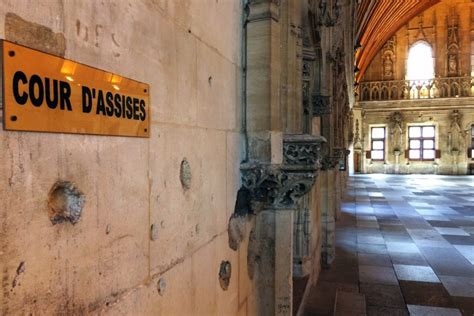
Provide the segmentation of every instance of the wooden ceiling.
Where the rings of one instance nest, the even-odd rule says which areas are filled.
[[[361,47],[357,50],[355,59],[357,68],[360,70],[356,76],[356,81],[359,82],[373,59],[377,53],[383,46],[388,39],[392,36],[405,24],[414,17],[440,1],[441,0],[359,0],[359,4],[357,10],[357,34],[358,43]]]

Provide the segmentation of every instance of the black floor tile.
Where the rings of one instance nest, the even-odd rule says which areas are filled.
[[[391,285],[387,285],[364,283],[360,283],[360,292],[366,296],[366,301],[367,305],[388,307],[403,308],[405,307],[405,303],[399,286]]]
[[[406,304],[419,305],[430,306],[443,307],[447,307],[451,308],[455,306],[453,301],[451,297],[445,288],[439,283],[429,283],[419,282],[403,281],[399,281],[400,285]]]

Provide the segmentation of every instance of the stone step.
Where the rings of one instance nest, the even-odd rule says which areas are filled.
[[[334,310],[334,316],[366,316],[366,302],[365,295],[359,293],[353,292],[347,292],[338,290],[336,293],[335,303]]]

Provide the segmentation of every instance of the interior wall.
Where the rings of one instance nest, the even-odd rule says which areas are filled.
[[[362,172],[371,173],[395,173],[468,174],[473,161],[468,155],[468,149],[472,147],[471,140],[471,125],[474,121],[474,100],[472,96],[454,95],[450,98],[429,98],[421,99],[358,101],[355,110],[355,117],[359,125],[355,128],[358,140],[353,143],[360,154]],[[362,80],[364,82],[376,82],[394,80],[405,80],[408,53],[411,46],[419,40],[427,41],[432,47],[436,77],[471,77],[471,60],[472,56],[471,39],[474,32],[474,8],[471,2],[466,0],[442,0],[442,1],[411,20],[398,31],[391,40],[394,46],[389,47],[389,42],[381,49],[372,62]],[[436,129],[436,148],[439,152],[439,158],[429,161],[421,161],[411,160],[406,157],[408,146],[408,127],[412,125],[434,125]],[[370,128],[376,126],[386,126],[387,135],[385,145],[385,158],[382,162],[371,159],[366,155],[371,150]],[[392,117],[397,112],[401,114],[401,135],[395,136],[402,141],[395,141],[393,132],[398,128]],[[393,75],[387,79],[384,58],[387,58],[387,49],[393,63]],[[456,58],[455,66],[450,69],[448,56],[454,52]],[[448,36],[450,28],[455,30],[456,40]],[[459,111],[459,118],[455,119],[455,111]],[[450,51],[453,43],[457,47]]]
[[[396,39],[395,57],[393,61],[393,80],[404,80],[406,75],[406,64],[408,57],[409,48],[415,43],[420,40],[427,41],[432,47],[435,60],[435,72],[437,76],[446,77],[449,75],[448,68],[447,54],[448,48],[448,25],[453,23],[452,19],[453,15],[457,16],[457,20],[459,39],[459,52],[460,50],[458,76],[471,75],[471,32],[474,32],[473,14],[470,12],[474,8],[470,0],[441,0],[441,2],[428,9],[418,16],[414,18],[398,30],[394,36]],[[383,53],[384,49],[381,49],[374,58],[361,81],[375,81],[386,80],[383,75]]]
[[[177,1],[171,0],[105,1],[72,1],[58,0],[38,2],[5,0],[0,8],[0,38],[12,41],[150,84],[151,106],[151,138],[135,138],[0,131],[0,269],[3,282],[0,297],[0,314],[74,314],[97,313],[116,315],[144,314],[161,315],[217,315],[252,314],[254,309],[253,289],[247,270],[247,241],[242,242],[238,251],[230,250],[228,243],[228,221],[233,211],[240,180],[241,143],[241,1]],[[48,192],[57,180],[72,181],[87,197],[82,217],[76,225],[65,223],[53,225],[48,216]],[[223,291],[219,282],[219,271],[222,260],[231,262],[232,270],[229,288]],[[180,166],[184,158],[189,162],[191,175],[190,189],[185,189],[180,182]]]

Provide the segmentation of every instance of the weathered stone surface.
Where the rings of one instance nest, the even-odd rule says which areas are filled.
[[[4,29],[5,35],[5,39],[25,46],[58,56],[64,57],[66,49],[66,41],[64,35],[61,33],[54,33],[51,28],[32,22],[26,20],[12,12],[8,12],[5,17],[5,24]]]
[[[189,163],[187,159],[185,158],[181,161],[180,170],[180,180],[183,187],[186,190],[190,189],[192,177],[191,168]]]
[[[239,277],[239,282],[231,282],[227,291],[222,291],[216,276],[221,260],[228,260],[237,272],[248,260],[238,260],[246,251],[246,241],[242,242],[237,253],[229,248],[227,228],[240,184],[239,163],[241,159],[240,108],[240,51],[241,3],[231,1],[191,1],[180,3],[174,1],[90,2],[52,1],[31,3],[6,0],[0,8],[0,34],[5,39],[151,84],[152,136],[148,140],[114,137],[9,132],[0,131],[0,200],[0,258],[3,283],[0,298],[0,314],[22,313],[59,314],[124,314],[171,315],[210,314],[235,315],[243,305],[252,311],[252,302],[243,304],[253,289],[248,276]],[[81,219],[74,225],[50,225],[46,200],[51,186],[58,179],[68,179],[88,195]],[[187,156],[192,168],[192,184],[188,190],[183,190],[179,179],[180,161]],[[152,223],[159,229],[157,242],[150,242],[150,227]],[[163,297],[157,291],[157,282],[162,276],[167,280]],[[26,268],[17,279],[17,286],[10,292],[20,261]],[[183,296],[190,298],[183,304]]]
[[[228,289],[230,282],[232,274],[232,267],[230,262],[228,261],[222,261],[220,266],[219,273],[219,282],[222,289],[226,291]]]
[[[293,168],[290,166],[283,167],[279,165],[242,164],[241,168],[243,176],[243,186],[250,191],[252,201],[251,208],[255,213],[264,208],[273,209],[290,209],[295,208],[298,201],[301,197],[308,193],[314,183],[316,177],[314,167],[298,169],[298,167]]]
[[[472,161],[468,154],[468,150],[472,145],[469,131],[474,120],[474,111],[472,107],[472,87],[470,52],[470,31],[471,21],[469,17],[470,8],[467,2],[456,3],[456,10],[451,9],[452,1],[442,0],[419,16],[413,18],[397,31],[393,37],[375,56],[362,79],[359,89],[359,100],[355,107],[355,113],[361,124],[360,129],[363,136],[361,155],[356,163],[363,173],[416,174],[469,174],[469,165]],[[434,79],[415,85],[405,78],[410,48],[418,39],[418,30],[420,26],[426,28],[431,27],[432,31],[425,33],[422,38],[428,43],[437,43],[433,48]],[[408,126],[431,125],[436,126],[435,148],[438,152],[437,158],[432,160],[412,160],[408,158]],[[382,126],[386,127],[385,156],[382,161],[366,158],[365,153],[371,150],[370,131],[371,126]],[[392,65],[392,80],[384,74],[386,67],[386,56],[393,56]],[[390,48],[390,41],[397,45]],[[446,23],[437,23],[441,20]]]
[[[247,235],[246,230],[248,218],[244,215],[234,215],[230,218],[229,223],[228,231],[229,237],[229,247],[233,250],[238,250],[241,243]]]
[[[75,224],[79,221],[85,201],[85,197],[83,193],[70,182],[66,181],[58,181],[53,186],[49,194],[48,205],[50,208],[50,219],[53,225],[60,223],[64,221],[68,221],[73,224]]]

